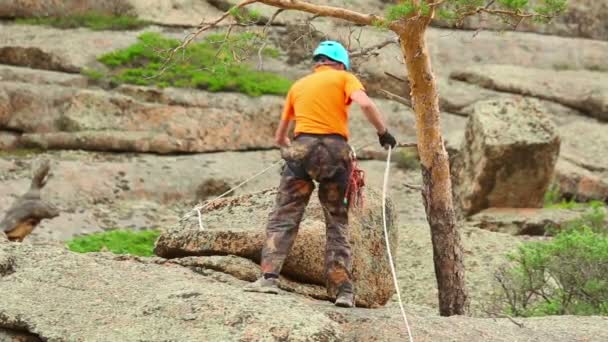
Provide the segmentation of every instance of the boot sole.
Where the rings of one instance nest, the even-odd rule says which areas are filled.
[[[354,306],[353,303],[349,302],[337,301],[335,302],[335,306],[345,308],[352,308]]]

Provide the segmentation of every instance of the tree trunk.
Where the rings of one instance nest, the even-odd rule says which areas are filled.
[[[423,16],[413,16],[405,20],[399,32],[401,48],[405,58],[410,84],[412,104],[415,112],[418,147],[421,163],[423,182],[422,194],[428,221],[431,229],[434,265],[438,286],[440,315],[445,316],[465,314],[468,302],[464,279],[463,253],[459,233],[456,226],[453,204],[448,157],[441,134],[437,87],[432,70],[425,39],[425,33],[431,17]]]

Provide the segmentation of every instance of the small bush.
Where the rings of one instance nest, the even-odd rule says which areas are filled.
[[[140,231],[122,230],[115,230],[105,232],[92,234],[75,238],[67,243],[69,250],[80,253],[98,252],[103,250],[107,250],[117,254],[127,254],[139,256],[154,256],[153,252],[154,244],[160,233],[159,231],[153,230]]]
[[[169,51],[179,46],[179,40],[166,38],[156,33],[144,33],[138,37],[139,42],[125,49],[118,50],[102,56],[98,60],[112,69],[110,76],[114,83],[127,83],[139,85],[155,85],[161,87],[171,86],[185,88],[196,88],[211,91],[231,91],[240,92],[253,96],[259,96],[263,94],[273,94],[284,95],[289,89],[291,81],[278,75],[253,70],[247,65],[238,60],[238,56],[246,56],[259,47],[254,46],[257,36],[253,34],[246,33],[238,35],[233,35],[227,38],[223,35],[214,35],[207,37],[203,42],[191,44],[187,49],[179,52],[171,63],[166,64]],[[275,55],[277,50],[267,49],[263,51],[267,55]]]
[[[582,202],[578,202],[571,198],[566,198],[561,194],[559,186],[556,184],[552,184],[547,190],[544,195],[544,202],[543,206],[546,208],[569,209],[576,209],[593,207],[598,205],[603,207],[604,203],[600,201]]]
[[[148,21],[142,20],[132,16],[122,16],[124,15],[115,16],[90,12],[85,14],[54,17],[43,17],[16,19],[15,22],[19,24],[36,25],[41,25],[50,26],[62,29],[68,29],[81,27],[85,27],[94,30],[135,30],[151,25]]]
[[[397,167],[406,170],[410,170],[419,169],[420,165],[419,157],[416,149],[412,149],[402,148],[395,152],[394,160]]]
[[[570,315],[608,315],[608,229],[605,223],[605,212],[602,204],[594,204],[584,216],[568,224],[549,242],[531,242],[520,246],[517,251],[508,255],[511,266],[502,268],[496,275],[500,288],[498,300],[499,306],[506,307],[507,314],[517,316]]]
[[[91,69],[83,69],[82,71],[81,69],[81,74],[87,77],[91,80],[96,81],[100,80],[105,76],[103,72],[97,70]]]

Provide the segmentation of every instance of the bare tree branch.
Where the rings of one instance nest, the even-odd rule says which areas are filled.
[[[409,82],[408,80],[401,77],[388,72],[384,72],[385,74],[386,75],[399,81],[403,82],[407,84],[409,84]]]
[[[401,96],[395,94],[391,92],[384,89],[380,89],[380,93],[381,92],[386,95],[389,99],[393,100],[407,106],[411,108],[412,106],[411,101]]]
[[[519,18],[523,19],[527,18],[538,17],[549,19],[553,18],[554,16],[537,13],[528,13],[522,12],[518,10],[512,11],[508,10],[494,9],[490,9],[488,5],[484,7],[479,7],[473,10],[461,14],[458,16],[463,18],[469,16],[475,15],[481,13],[485,13],[493,15],[506,16]]]
[[[387,22],[384,18],[380,16],[372,14],[364,14],[346,9],[337,7],[313,4],[304,1],[296,0],[258,0],[257,2],[276,7],[285,9],[302,11],[325,17],[331,17],[341,19],[362,25],[373,25],[377,23],[381,24]],[[389,23],[389,29],[393,24],[394,23]]]
[[[376,55],[380,52],[376,51],[379,50],[391,44],[395,44],[398,43],[398,37],[393,37],[395,38],[392,38],[377,44],[361,50],[360,50],[349,54],[351,58],[355,58],[365,56],[372,54]]]
[[[198,26],[197,30],[187,35],[180,45],[170,51],[165,64],[161,69],[161,73],[165,69],[168,64],[173,60],[173,58],[178,51],[183,50],[197,37],[202,33],[210,29],[215,27],[226,18],[231,15],[230,10],[228,10],[219,17],[209,23],[205,23],[203,22]],[[232,8],[238,9],[257,2],[257,0],[246,0]]]
[[[399,143],[395,146],[397,147],[402,148],[410,148],[414,147],[417,148],[417,143],[413,142],[409,142],[405,143]]]
[[[257,69],[262,71],[263,67],[263,52],[267,44],[266,33],[268,29],[272,24],[274,20],[278,15],[284,11],[286,10],[282,9],[278,9],[267,22],[263,30],[262,35],[264,39],[262,44],[258,50],[258,62]]]
[[[409,184],[407,183],[403,183],[403,185],[405,188],[417,191],[421,191],[423,190],[421,186]]]

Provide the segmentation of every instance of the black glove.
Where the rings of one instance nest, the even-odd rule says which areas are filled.
[[[388,149],[388,145],[389,146],[394,149],[397,143],[395,138],[389,133],[388,129],[382,134],[378,134],[379,138],[379,141],[380,145],[386,149]]]

